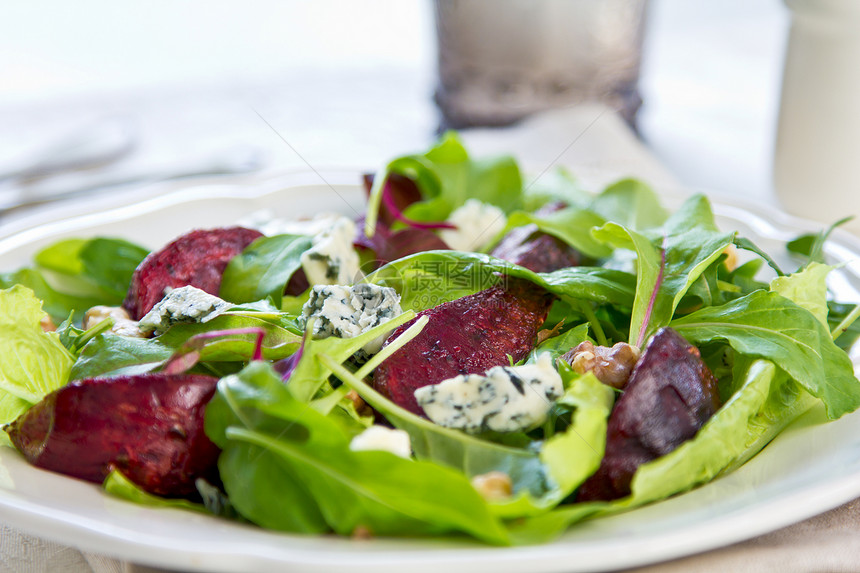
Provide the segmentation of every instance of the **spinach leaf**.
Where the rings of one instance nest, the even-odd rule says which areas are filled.
[[[382,451],[352,451],[349,447],[351,437],[338,424],[295,398],[268,363],[254,362],[239,374],[222,379],[206,413],[206,433],[224,452],[226,462],[219,465],[227,493],[239,512],[252,521],[263,520],[267,526],[289,531],[318,532],[326,526],[340,534],[348,535],[364,529],[378,535],[411,535],[463,532],[493,544],[507,544],[507,533],[498,520],[491,515],[484,501],[462,473],[432,463],[405,459]],[[272,492],[272,477],[290,476]],[[245,463],[231,463],[236,458]]]
[[[271,237],[262,237],[255,240],[239,255],[230,260],[223,275],[220,290],[220,297],[235,303],[246,303],[271,298],[276,306],[280,306],[285,288],[291,277],[301,266],[300,256],[311,247],[311,237],[296,235],[278,235]]]

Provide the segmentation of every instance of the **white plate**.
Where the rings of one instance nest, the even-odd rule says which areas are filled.
[[[0,520],[32,533],[90,551],[105,553],[134,562],[185,570],[230,571],[396,572],[471,572],[478,568],[498,572],[562,572],[610,570],[679,557],[746,539],[828,510],[860,495],[860,412],[825,425],[810,425],[807,418],[783,433],[759,455],[737,471],[689,493],[626,514],[579,524],[554,543],[535,547],[492,548],[468,541],[375,539],[368,541],[280,534],[188,512],[147,508],[106,497],[97,486],[32,468],[12,449],[0,447]],[[325,185],[316,173],[297,173],[248,186],[184,184],[181,190],[140,203],[30,227],[20,222],[16,234],[0,239],[0,269],[8,270],[27,263],[36,249],[65,236],[118,235],[154,248],[193,228],[229,225],[242,215],[267,207],[280,216],[298,217],[327,209],[351,214],[362,211],[363,195],[354,172],[324,172]],[[714,205],[722,228],[738,230],[771,253],[779,252],[783,241],[819,226],[792,218],[761,206],[719,204]],[[860,300],[860,243],[850,235],[836,232],[826,251],[833,261],[846,263],[830,284],[838,298],[848,301]]]

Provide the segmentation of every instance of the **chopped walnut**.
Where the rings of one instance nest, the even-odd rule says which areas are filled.
[[[622,342],[616,343],[613,347],[595,346],[591,341],[584,341],[564,355],[563,359],[570,363],[574,370],[581,374],[591,372],[603,383],[618,389],[624,388],[639,357],[641,351],[638,347]]]
[[[371,530],[365,526],[359,525],[355,527],[352,533],[352,538],[356,540],[368,540],[373,538],[373,534]]]
[[[121,307],[96,306],[89,309],[85,314],[83,321],[83,326],[85,330],[91,328],[109,318],[113,319],[114,323],[110,330],[114,334],[131,337],[143,338],[146,337],[139,329],[137,321],[132,321],[127,311]]]
[[[351,390],[345,394],[345,397],[352,402],[357,413],[362,416],[369,416],[373,415],[373,409],[360,397],[356,391]]]
[[[473,486],[485,500],[490,501],[507,499],[513,494],[512,481],[509,475],[503,472],[497,471],[493,471],[485,474],[478,475],[472,478],[471,482]]]
[[[43,332],[49,332],[56,331],[56,326],[50,317],[46,315],[40,321],[40,325]]]

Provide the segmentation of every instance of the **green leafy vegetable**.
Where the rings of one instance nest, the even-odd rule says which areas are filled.
[[[75,322],[79,322],[86,310],[96,305],[116,306],[122,303],[128,289],[133,272],[149,251],[124,240],[108,238],[69,239],[58,242],[37,253],[34,258],[37,267],[22,269],[12,273],[0,274],[0,286],[5,288],[18,283],[32,289],[43,303],[46,311],[56,321],[64,320],[73,310]]]
[[[206,414],[206,433],[225,451],[220,470],[228,494],[239,511],[249,519],[277,529],[301,532],[319,532],[329,528],[345,536],[363,530],[379,535],[413,535],[463,532],[493,544],[508,543],[506,530],[490,513],[484,501],[463,474],[437,464],[404,459],[387,452],[350,450],[349,444],[352,437],[333,421],[294,398],[269,365],[257,362],[250,365],[240,374],[222,379]],[[290,476],[273,492],[272,478]]]
[[[276,306],[280,307],[285,288],[291,277],[301,266],[300,256],[311,247],[311,237],[295,235],[279,235],[271,237],[261,237],[254,241],[239,255],[230,260],[223,275],[220,290],[220,297],[235,303],[246,303],[271,298]]]
[[[4,351],[0,354],[0,425],[11,422],[50,392],[59,388],[68,382],[70,370],[74,359],[61,343],[57,334],[43,331],[39,322],[46,316],[41,303],[30,289],[16,285],[10,289],[0,290],[0,343]],[[4,432],[1,440],[9,440]]]
[[[522,181],[519,169],[515,161],[507,156],[491,159],[471,159],[455,132],[447,132],[436,145],[423,155],[411,155],[394,159],[375,177],[368,203],[365,231],[368,237],[373,236],[385,182],[389,174],[396,173],[414,179],[425,200],[410,205],[403,214],[410,219],[424,222],[445,220],[451,212],[471,198],[496,205],[507,213],[522,207]]]
[[[594,231],[595,237],[618,247],[636,251],[637,257],[637,275],[636,294],[631,321],[630,342],[639,345],[658,329],[668,324],[678,304],[688,289],[704,270],[720,256],[728,245],[732,243],[733,233],[723,233],[717,229],[709,203],[703,196],[693,196],[683,204],[681,208],[666,221],[658,244],[650,237],[611,222]]]

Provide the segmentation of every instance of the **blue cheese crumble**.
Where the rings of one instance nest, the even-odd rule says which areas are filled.
[[[139,321],[138,328],[144,333],[163,334],[171,325],[179,323],[200,323],[207,322],[233,307],[234,305],[193,286],[186,286],[179,288],[173,289],[160,301]]]
[[[358,254],[353,247],[353,243],[356,233],[355,223],[347,217],[341,216],[334,220],[329,228],[313,237],[312,242],[312,247],[301,255],[300,261],[309,283],[313,285],[339,285],[352,284],[361,279],[362,275],[359,269],[360,263]]]
[[[563,395],[562,379],[555,369],[550,353],[542,353],[535,364],[494,367],[484,374],[461,375],[436,384],[417,389],[414,393],[417,401],[431,421],[442,426],[461,429],[469,433],[476,433],[488,430],[500,432],[512,432],[529,429],[545,422],[554,402]]]
[[[496,206],[482,202],[476,199],[468,199],[462,206],[452,212],[447,221],[454,224],[458,229],[447,229],[440,231],[439,236],[452,250],[467,251],[477,251],[488,245],[490,241],[504,229],[506,224],[506,218],[504,212]]]
[[[372,425],[352,439],[349,446],[350,450],[355,451],[385,451],[406,459],[411,458],[411,442],[408,433],[402,430],[393,429],[378,425]]]
[[[313,318],[312,337],[318,339],[333,336],[344,338],[353,338],[369,330],[402,314],[400,303],[400,297],[394,289],[366,283],[351,286],[331,285],[317,285],[312,288],[308,302],[303,306],[301,317],[305,324]],[[364,346],[362,350],[368,354],[374,354],[380,350],[386,335],[382,335]]]

